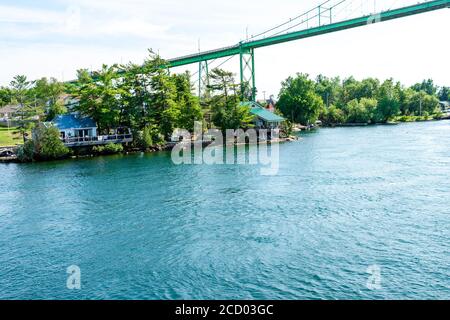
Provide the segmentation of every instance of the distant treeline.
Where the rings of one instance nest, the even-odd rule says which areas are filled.
[[[439,101],[449,101],[450,87],[437,87],[431,79],[416,84],[410,87],[406,87],[392,79],[388,79],[383,82],[374,78],[369,78],[359,81],[351,77],[342,80],[338,77],[331,78],[320,75],[313,81],[308,75],[299,73],[294,77],[290,77],[282,83],[282,88],[280,92],[277,107],[287,119],[297,123],[310,124],[320,120],[326,124],[359,123],[381,123],[393,120],[405,121],[419,119],[439,118],[441,114]]]

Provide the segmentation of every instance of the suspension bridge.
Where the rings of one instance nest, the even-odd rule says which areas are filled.
[[[198,93],[201,98],[207,91],[209,83],[209,72],[211,63],[219,59],[227,58],[222,64],[235,56],[239,56],[240,66],[240,76],[241,90],[244,94],[242,99],[256,101],[255,49],[316,36],[405,17],[450,7],[450,0],[423,1],[415,4],[396,8],[392,8],[398,1],[391,1],[392,6],[385,10],[377,11],[377,0],[373,0],[373,7],[367,6],[367,0],[327,0],[314,8],[258,34],[252,36],[234,45],[217,49],[192,54],[167,60],[168,64],[164,67],[171,68],[194,64],[199,64],[198,71],[193,75],[198,77]],[[353,17],[349,17],[350,13],[358,13]]]

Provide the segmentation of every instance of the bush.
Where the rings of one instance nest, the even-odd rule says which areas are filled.
[[[328,109],[324,109],[320,119],[324,122],[323,123],[328,125],[339,124],[344,123],[346,119],[344,112],[340,109],[333,105],[331,105]]]
[[[24,145],[18,147],[17,152],[17,157],[20,162],[30,162],[34,160],[34,144],[32,140],[27,140]]]
[[[367,102],[363,102],[364,97],[360,102],[356,99],[355,99],[349,102],[346,107],[347,118],[347,122],[350,123],[369,123],[371,120],[373,116],[372,110],[370,109],[366,106]],[[369,99],[364,99],[367,100]]]
[[[145,126],[143,131],[139,133],[138,143],[140,148],[146,150],[152,147],[154,144],[153,135],[154,137],[154,128],[148,125],[146,126]]]
[[[108,155],[115,154],[123,152],[124,148],[123,148],[122,144],[118,144],[108,143],[107,145],[103,146],[97,146],[93,147],[93,152],[97,154],[104,155]]]
[[[46,128],[40,125],[35,131],[34,138],[35,153],[39,159],[46,160],[60,159],[65,157],[71,152],[64,144],[61,140],[59,131],[57,128],[53,127]]]
[[[440,110],[436,112],[433,114],[433,119],[438,120],[440,120],[443,116],[443,114]]]
[[[397,120],[401,122],[412,122],[416,121],[416,117],[414,116],[403,115],[403,116],[398,117]]]
[[[33,140],[26,141],[24,145],[18,148],[17,155],[20,162],[28,162],[36,160],[51,160],[64,158],[69,155],[70,151],[59,138],[59,132],[57,128],[53,127],[48,128],[42,125],[38,125],[33,132]]]
[[[286,138],[291,136],[293,132],[293,123],[288,120],[286,120],[282,122],[280,128],[280,137],[282,138]]]

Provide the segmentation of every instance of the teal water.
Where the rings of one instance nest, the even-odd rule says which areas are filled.
[[[15,164],[0,164],[0,299],[346,299],[450,299],[450,121],[389,126],[325,129],[302,135],[302,140],[280,145],[280,171],[276,176],[262,176],[258,166],[241,166],[173,165],[169,153],[107,157],[70,161],[21,165]],[[77,264],[81,269],[81,290],[68,290],[66,268]],[[381,289],[371,290],[366,285],[370,275],[366,272],[370,265],[380,266]]]

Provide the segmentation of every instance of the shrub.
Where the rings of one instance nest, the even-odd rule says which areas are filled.
[[[141,146],[143,149],[147,149],[153,146],[153,140],[151,128],[149,126],[145,126],[144,130],[142,133],[141,141],[140,142]]]
[[[65,157],[71,152],[63,143],[60,138],[59,130],[55,127],[51,127],[47,128],[40,125],[35,131],[34,138],[35,153],[39,159],[46,160],[60,159]]]
[[[440,110],[436,112],[433,114],[433,119],[438,120],[442,118],[443,116],[443,114]]]
[[[33,139],[26,141],[24,145],[18,148],[17,155],[20,162],[28,162],[36,160],[51,160],[65,158],[70,152],[70,151],[59,138],[59,132],[57,128],[53,127],[46,127],[42,125],[38,125],[33,131]]]
[[[24,145],[18,147],[17,152],[17,157],[20,162],[30,162],[34,160],[34,144],[32,140],[29,140],[25,142]]]
[[[97,154],[103,155],[107,155],[120,153],[124,151],[122,144],[118,144],[108,143],[107,145],[103,146],[97,146],[93,147],[93,152]]]
[[[346,119],[344,112],[340,109],[333,105],[331,105],[328,109],[324,109],[322,114],[321,119],[324,123],[328,125],[344,123]]]

